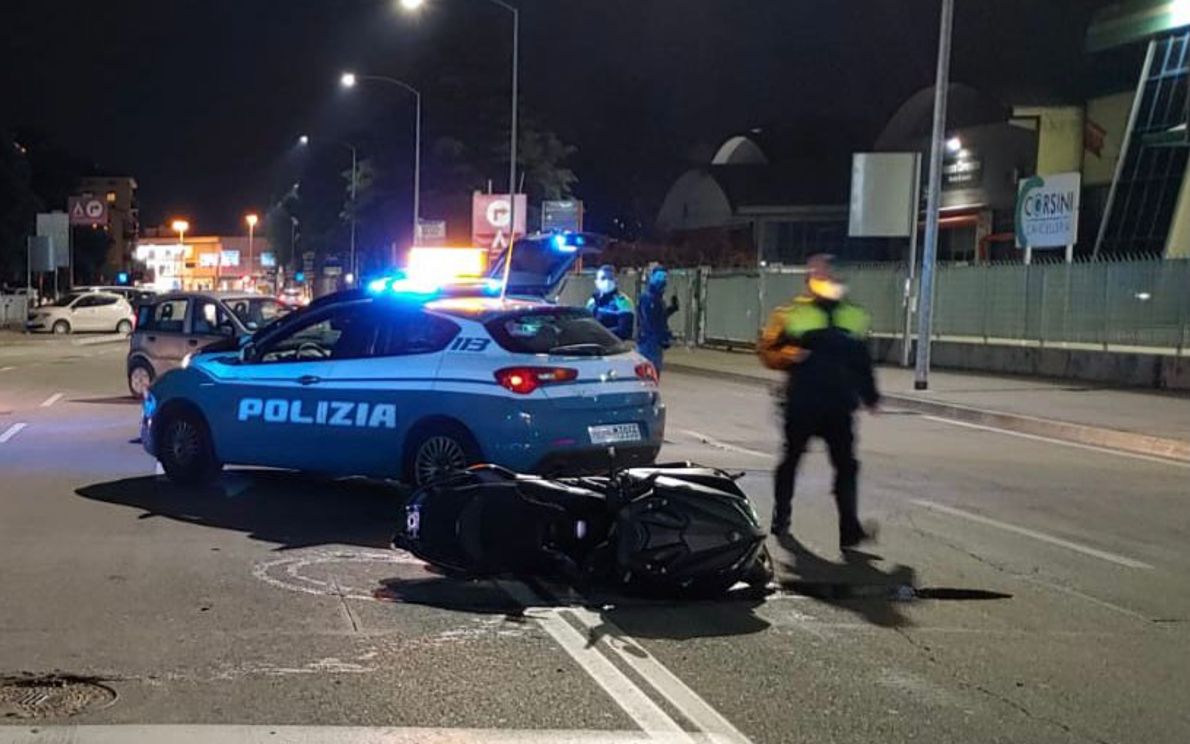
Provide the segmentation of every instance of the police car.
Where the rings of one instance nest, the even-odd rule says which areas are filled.
[[[399,479],[418,485],[473,463],[491,462],[522,472],[577,474],[603,472],[612,464],[635,465],[652,463],[661,446],[666,418],[654,368],[582,309],[558,306],[538,300],[411,293],[401,280],[325,297],[242,340],[231,339],[190,357],[183,367],[159,377],[144,399],[141,433],[144,449],[158,459],[170,480],[191,485],[213,480],[224,464],[265,466],[318,472],[334,476],[357,475]]]

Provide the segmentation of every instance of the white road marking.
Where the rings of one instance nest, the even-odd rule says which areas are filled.
[[[5,367],[0,367],[0,373],[9,371],[15,369],[15,367],[13,366],[3,366]]]
[[[21,422],[13,424],[2,433],[0,433],[0,444],[8,442],[27,426],[27,423]]]
[[[771,453],[766,453],[723,442],[707,435],[693,430],[679,429],[680,432],[697,439],[703,443],[716,448],[747,455],[769,459],[775,456]]]
[[[217,724],[111,725],[39,725],[16,725],[0,727],[0,740],[8,744],[44,744],[48,742],[71,742],[75,744],[157,744],[164,741],[173,744],[406,744],[422,744],[426,742],[449,742],[455,744],[627,744],[642,742],[660,742],[666,744],[689,743],[693,738],[684,733],[653,735],[632,731],[479,729],[374,727],[354,726],[235,725]]]
[[[638,674],[668,702],[700,730],[716,737],[722,741],[744,743],[750,741],[745,735],[672,672],[611,621],[592,611],[577,607],[566,610],[591,632],[602,632],[609,648],[611,648],[622,662]]]
[[[52,395],[46,399],[42,403],[41,401],[40,407],[47,408],[53,405],[62,398],[64,397],[64,394],[59,392]]]
[[[684,737],[680,741],[692,742],[693,738],[683,732],[680,726],[629,678],[613,664],[577,630],[560,615],[560,609],[544,608],[528,612],[568,655],[575,661],[652,740],[657,733]],[[496,581],[497,585],[516,601],[528,607],[541,604],[541,599],[525,585],[514,581]]]
[[[1130,568],[1145,569],[1154,569],[1152,565],[1128,557],[1087,546],[1030,529],[990,518],[979,514],[921,499],[913,499],[909,502],[918,506],[1021,535]]]
[[[160,461],[155,461],[155,465],[154,474],[158,476],[164,475],[164,470],[162,465]]]
[[[966,422],[930,415],[921,415],[922,419],[973,429],[980,430],[1068,447],[1087,450],[1187,469],[1190,469],[1190,463],[1182,462],[1164,458],[1068,441],[995,427]]]

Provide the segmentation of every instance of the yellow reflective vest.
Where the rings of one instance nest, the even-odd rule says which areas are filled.
[[[807,333],[835,326],[858,338],[865,336],[870,328],[870,315],[860,307],[844,300],[839,302],[830,313],[817,304],[812,296],[798,295],[791,305],[779,307],[771,314],[757,341],[757,353],[763,364],[770,369],[786,370],[804,358],[805,352],[799,342]]]

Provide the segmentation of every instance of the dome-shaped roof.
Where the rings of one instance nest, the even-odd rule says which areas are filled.
[[[757,165],[768,164],[769,160],[762,149],[753,139],[740,135],[729,138],[721,145],[712,159],[711,165]]]
[[[919,91],[906,100],[890,119],[876,142],[876,150],[905,148],[912,142],[930,136],[932,130],[934,86],[929,86]],[[1011,114],[1010,109],[995,98],[967,85],[952,83],[948,88],[946,127],[948,131],[981,125],[1006,122]]]

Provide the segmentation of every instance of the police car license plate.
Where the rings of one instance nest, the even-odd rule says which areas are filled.
[[[642,437],[639,424],[632,423],[591,426],[587,428],[592,444],[608,444],[640,441]]]

